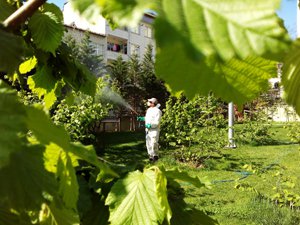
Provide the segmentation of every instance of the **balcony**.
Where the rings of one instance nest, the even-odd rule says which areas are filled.
[[[112,36],[119,37],[119,38],[126,39],[127,41],[128,37],[128,33],[127,29],[115,28],[117,29],[112,30],[108,24],[106,27],[106,30],[107,36]]]

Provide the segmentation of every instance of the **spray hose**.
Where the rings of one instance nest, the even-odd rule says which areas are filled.
[[[243,176],[237,179],[220,180],[215,180],[210,182],[213,184],[229,182],[233,182],[245,179],[249,177],[249,176],[254,174],[253,172],[245,171],[236,171],[236,173],[243,175]],[[261,170],[261,173],[263,173],[270,169],[274,166],[279,165],[277,162],[273,162],[275,163],[272,163],[265,167]]]

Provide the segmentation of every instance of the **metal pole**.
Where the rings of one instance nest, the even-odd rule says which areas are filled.
[[[230,102],[228,105],[228,146],[226,147],[231,148],[236,148],[236,146],[234,136],[234,106],[233,102]]]

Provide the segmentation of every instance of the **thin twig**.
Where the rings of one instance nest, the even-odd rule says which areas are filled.
[[[4,27],[8,28],[9,29],[13,29],[17,27],[27,20],[27,18],[28,18],[34,14],[40,6],[41,6],[48,0],[28,0],[27,2],[22,5],[22,6],[6,19],[3,23]]]

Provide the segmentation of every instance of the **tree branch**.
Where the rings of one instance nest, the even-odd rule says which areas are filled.
[[[13,29],[17,27],[23,23],[24,22],[25,22],[28,17],[32,16],[37,9],[44,4],[47,0],[28,0],[27,2],[23,4],[20,8],[7,18],[3,23],[4,27],[5,27],[9,29]]]

